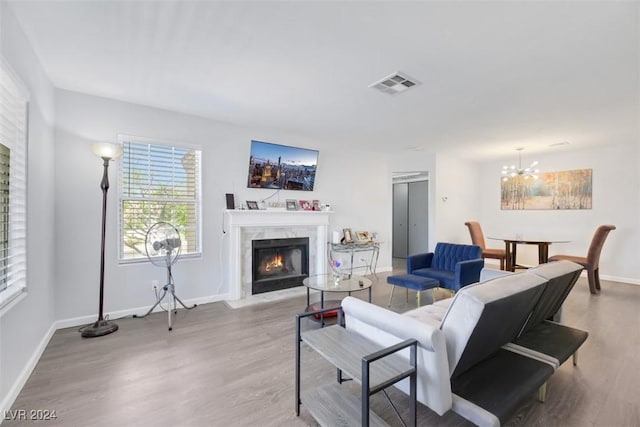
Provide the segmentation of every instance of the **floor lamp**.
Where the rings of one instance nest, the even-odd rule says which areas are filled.
[[[103,318],[104,282],[105,246],[106,222],[107,193],[109,188],[108,171],[109,162],[122,154],[122,146],[118,144],[106,143],[94,143],[92,146],[92,151],[103,160],[103,177],[100,185],[103,195],[102,222],[101,249],[100,277],[99,314],[96,322],[83,328],[81,333],[82,337],[89,338],[103,336],[109,334],[118,330],[118,325]]]

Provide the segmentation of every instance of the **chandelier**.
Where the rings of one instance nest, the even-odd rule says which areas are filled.
[[[522,165],[522,158],[521,154],[524,147],[520,147],[516,149],[518,152],[518,166],[513,165],[509,166],[503,166],[502,171],[503,181],[507,181],[511,178],[514,178],[519,176],[525,179],[538,179],[539,169],[535,168],[539,162],[535,161],[528,167],[523,169]]]

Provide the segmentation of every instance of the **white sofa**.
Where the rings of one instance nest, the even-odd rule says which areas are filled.
[[[396,313],[352,297],[345,298],[342,303],[347,328],[386,346],[394,344],[408,338],[415,338],[418,342],[418,379],[417,400],[440,415],[451,409],[478,425],[497,426],[506,421],[515,409],[547,380],[561,362],[554,363],[551,357],[545,357],[538,351],[510,344],[524,332],[534,327],[527,322],[534,317],[538,323],[550,317],[549,310],[557,310],[569,291],[557,291],[561,286],[570,290],[582,269],[579,265],[568,262],[543,265],[523,273],[505,275],[463,288],[452,298],[402,314]],[[408,394],[408,381],[398,383],[398,387]],[[552,281],[555,288],[547,287]]]

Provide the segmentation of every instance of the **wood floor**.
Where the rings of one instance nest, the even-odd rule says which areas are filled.
[[[282,301],[232,310],[222,302],[199,306],[192,311],[178,313],[172,332],[168,332],[166,314],[155,314],[143,319],[118,319],[120,330],[110,336],[83,340],[75,328],[57,331],[12,408],[13,413],[19,409],[56,411],[57,420],[45,422],[5,420],[3,425],[98,426],[316,426],[315,422],[303,407],[300,418],[294,413],[294,315],[304,309],[304,297],[297,297]],[[564,305],[563,321],[569,325],[589,330],[590,336],[580,351],[578,367],[567,362],[549,379],[547,403],[539,404],[534,395],[508,423],[514,426],[640,426],[640,286],[603,282],[601,296],[591,296],[584,278],[580,280]],[[335,381],[335,371],[311,350],[303,349],[303,387]],[[471,424],[451,411],[441,418],[420,404],[417,423],[422,426],[467,426]],[[393,426],[400,425],[384,398],[375,397],[372,408]],[[390,288],[385,282],[384,274],[374,284],[373,302],[386,307]],[[392,309],[401,313],[415,306],[414,293],[406,303],[404,292],[395,293]],[[405,413],[405,395],[392,389],[390,394]],[[429,293],[424,293],[423,302],[429,302]]]

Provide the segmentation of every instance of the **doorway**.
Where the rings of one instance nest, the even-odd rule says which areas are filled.
[[[428,251],[429,235],[428,231],[429,187],[428,172],[394,172],[393,178],[392,247],[393,266],[404,265],[404,260],[407,256]]]

